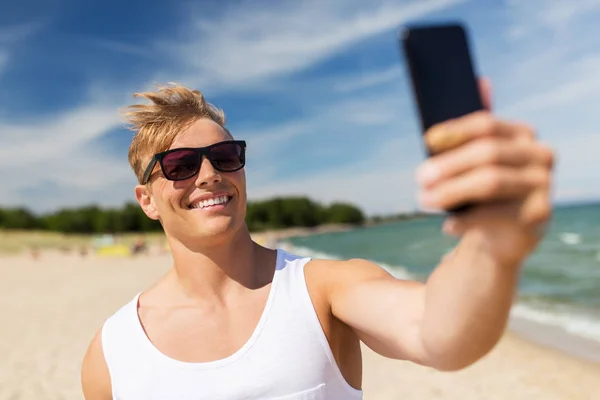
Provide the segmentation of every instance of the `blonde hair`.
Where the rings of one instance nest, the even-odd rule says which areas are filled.
[[[141,184],[146,165],[144,164],[152,155],[166,150],[171,146],[178,134],[199,119],[206,118],[216,122],[231,136],[229,132],[225,127],[226,119],[223,111],[208,103],[200,91],[190,89],[181,85],[171,83],[166,86],[158,87],[157,92],[148,92],[134,93],[133,98],[142,97],[152,102],[148,104],[136,104],[125,107],[122,111],[122,115],[130,124],[129,128],[135,132],[133,139],[129,148],[128,158],[130,165]]]

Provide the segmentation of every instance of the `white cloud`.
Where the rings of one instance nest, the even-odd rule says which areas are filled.
[[[559,138],[558,137],[550,141],[554,148],[559,149],[556,176],[556,185],[555,198],[560,201],[568,201],[584,199],[600,198],[600,173],[600,158],[598,158],[596,149],[600,149],[600,129],[595,131],[585,132],[569,132]]]
[[[560,82],[555,86],[539,92],[530,95],[501,110],[502,114],[513,114],[526,115],[533,112],[546,111],[558,107],[572,106],[584,100],[591,100],[600,96],[600,76],[596,73],[576,76],[568,75],[566,82]]]
[[[120,41],[97,38],[92,37],[84,38],[79,37],[84,40],[90,45],[95,46],[117,53],[123,53],[121,54],[131,55],[151,58],[156,56],[153,50],[145,48],[139,45],[135,45],[128,43]]]
[[[398,160],[398,154],[404,149],[418,146],[417,139],[410,137],[404,139],[397,139],[387,142],[365,160],[342,168],[338,168],[321,171],[316,175],[307,175],[289,180],[276,181],[265,185],[253,185],[252,172],[249,173],[248,193],[250,200],[259,200],[275,196],[296,195],[307,196],[315,200],[326,204],[337,201],[349,202],[358,205],[369,215],[373,215],[392,212],[414,211],[416,207],[417,186],[414,177],[414,172],[420,157],[414,157],[410,160]]]
[[[54,157],[53,152],[59,151],[66,155],[73,153],[77,148],[119,124],[118,114],[114,107],[90,104],[82,107],[67,111],[55,118],[38,121],[28,121],[24,124],[0,124],[0,130],[3,134],[3,145],[0,149],[0,166],[11,166],[23,161],[23,155],[27,155],[28,159],[39,161],[43,161]]]
[[[41,205],[38,198],[23,198],[18,195],[22,190],[46,183],[50,183],[60,187],[80,188],[79,190],[98,189],[122,179],[127,172],[126,161],[119,163],[86,147],[87,143],[121,124],[115,107],[92,103],[72,110],[67,110],[55,118],[0,125],[2,136],[2,145],[0,149],[0,168],[6,172],[3,176],[3,189],[0,193],[0,203],[7,204],[23,203],[39,210],[46,210],[59,204],[52,198],[46,198]]]
[[[198,12],[192,19],[192,25],[185,35],[188,40],[162,44],[163,48],[178,56],[179,60],[194,72],[184,80],[198,87],[221,87],[239,86],[300,71],[340,52],[356,43],[387,31],[394,30],[403,22],[451,7],[466,0],[424,0],[401,2],[386,1],[370,2],[337,0],[328,2],[316,0],[301,2],[271,2],[263,7],[243,3],[217,16],[198,17]]]
[[[342,121],[353,124],[358,128],[362,126],[375,127],[388,127],[398,120],[400,107],[398,107],[400,95],[394,96],[387,93],[378,93],[378,96],[361,97],[357,99],[353,99],[333,105],[326,115],[330,121]]]
[[[554,0],[550,1],[546,0],[542,1],[531,1],[527,2],[530,7],[534,7],[540,24],[546,27],[557,29],[565,28],[579,18],[584,16],[600,8],[600,1],[596,0],[572,0],[566,1]],[[514,5],[518,3],[522,6],[525,2],[513,0]]]
[[[350,154],[345,158],[349,161],[361,160],[368,156],[367,150],[374,147],[370,144],[406,136],[419,137],[416,126],[410,126],[403,119],[402,107],[408,107],[407,100],[401,96],[399,92],[393,90],[379,91],[323,103],[318,102],[309,107],[305,114],[297,119],[263,129],[251,130],[242,129],[236,132],[237,137],[249,139],[248,155],[251,164],[261,172],[253,171],[256,181],[262,183],[269,182],[289,158],[289,151],[306,152],[306,157],[328,158],[348,147],[349,141],[365,141],[365,146],[361,154]],[[402,159],[407,148],[400,148],[395,151],[395,159]],[[288,146],[290,141],[301,142],[302,146],[292,149]],[[375,163],[371,168],[378,168],[379,164]],[[415,130],[410,133],[405,129]]]
[[[511,14],[515,23],[508,28],[508,37],[512,39],[519,39],[536,32],[543,30],[553,34],[566,34],[570,25],[596,11],[600,9],[600,0],[530,0],[526,1],[520,0],[511,0],[507,2],[508,10]]]
[[[600,78],[597,72],[600,67],[600,52],[595,50],[596,37],[588,34],[580,35],[576,41],[566,27],[575,27],[582,32],[589,32],[594,24],[585,23],[585,19],[600,13],[600,1],[582,1],[565,2],[556,1],[534,2],[514,1],[512,10],[515,24],[508,28],[508,37],[514,34],[515,29],[520,30],[515,46],[527,49],[502,67],[502,79],[498,84],[513,88],[514,92],[507,94],[498,112],[502,115],[527,121],[538,128],[540,138],[554,148],[557,154],[557,162],[555,176],[555,198],[559,201],[571,201],[581,199],[600,198],[599,174],[600,164],[596,149],[600,148],[600,136],[597,121],[597,105],[600,100]],[[542,31],[544,35],[533,35]]]
[[[291,122],[289,126],[284,125],[271,132],[257,136],[264,159],[256,160],[249,149],[248,190],[250,199],[260,199],[278,195],[304,195],[325,203],[336,201],[347,201],[358,205],[369,214],[375,214],[415,210],[416,185],[413,178],[414,171],[425,156],[416,125],[406,124],[398,110],[403,101],[394,91],[380,92],[359,98],[349,98],[312,114],[311,118],[305,118],[301,122]],[[302,136],[306,139],[306,146],[294,150],[294,159],[300,159],[302,163],[318,163],[317,172],[296,173],[292,179],[276,174],[280,169],[290,165],[290,154],[280,148],[291,138]],[[344,151],[346,163],[329,166],[328,158],[337,156]],[[357,140],[365,145],[358,150],[348,152],[347,140]],[[284,140],[271,142],[271,138],[277,130],[284,133]],[[352,136],[346,134],[345,129],[353,129]],[[252,147],[256,146],[256,141],[251,139]],[[300,172],[307,165],[299,165]],[[292,133],[290,138],[285,133]]]
[[[24,40],[34,34],[38,32],[43,26],[43,22],[37,21],[39,22],[32,22],[20,24],[11,25],[7,25],[3,26],[0,30],[0,43],[8,44],[13,43]]]
[[[10,50],[17,44],[23,41],[36,32],[42,27],[41,23],[37,22],[35,23],[31,23],[7,26],[0,27],[0,77],[7,66],[10,59]]]
[[[344,78],[344,80],[334,85],[334,90],[341,93],[348,93],[388,83],[399,80],[401,78],[403,70],[397,65],[381,70],[370,71],[366,73]]]

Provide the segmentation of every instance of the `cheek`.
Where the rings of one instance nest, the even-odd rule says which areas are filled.
[[[235,183],[237,188],[239,192],[240,197],[245,201],[247,196],[246,187],[246,182],[245,175],[241,174],[239,178]]]
[[[239,171],[238,171],[235,178],[237,179],[235,179],[237,186],[241,189],[245,189],[246,187],[246,179],[245,170],[243,169]]]
[[[180,206],[182,197],[185,192],[182,188],[177,188],[175,187],[167,181],[161,183],[159,190],[160,195],[157,199],[155,196],[155,206],[160,210],[170,209],[174,209],[177,205],[178,208]],[[181,181],[176,183],[181,184]]]

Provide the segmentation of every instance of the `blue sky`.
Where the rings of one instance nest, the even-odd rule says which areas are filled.
[[[600,0],[414,0],[207,1],[197,2],[39,1],[8,2],[0,8],[0,167],[3,172],[0,206],[24,205],[36,213],[89,204],[116,206],[132,200],[135,178],[125,158],[132,133],[124,128],[117,109],[132,102],[131,94],[168,82],[180,82],[203,91],[208,100],[225,110],[232,134],[248,141],[248,195],[252,200],[278,195],[305,195],[326,203],[338,200],[353,202],[370,214],[413,210],[416,206],[415,169],[424,158],[416,116],[396,38],[399,25],[408,21],[436,21],[461,20],[469,26],[478,73],[492,78],[495,110],[498,115],[528,122],[537,128],[541,139],[554,147],[558,155],[554,199],[567,202],[600,198],[600,114],[598,106],[600,99]]]

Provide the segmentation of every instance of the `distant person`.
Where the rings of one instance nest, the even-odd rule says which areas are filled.
[[[39,260],[41,255],[41,253],[40,248],[36,246],[32,246],[30,250],[30,252],[32,259],[37,260]]]
[[[136,241],[132,246],[131,251],[132,255],[146,254],[148,250],[147,245],[147,244],[144,238],[140,237]]]
[[[263,247],[252,241],[245,220],[247,202],[245,166],[246,144],[226,130],[224,114],[208,103],[200,92],[180,86],[168,86],[153,92],[136,94],[151,102],[131,106],[125,114],[136,132],[129,151],[129,161],[140,183],[134,188],[138,203],[148,217],[160,221],[172,251],[173,265],[168,274],[110,316],[91,342],[82,365],[82,385],[86,400],[224,399],[362,399],[361,341],[383,356],[408,361],[444,371],[459,370],[474,363],[492,349],[504,331],[523,262],[540,241],[544,226],[551,214],[550,189],[553,152],[536,141],[532,129],[521,124],[498,120],[490,112],[480,112],[434,127],[427,137],[432,140],[444,130],[463,139],[461,144],[424,162],[419,171],[421,205],[428,208],[448,209],[467,202],[479,204],[465,214],[448,219],[443,228],[449,234],[462,237],[457,249],[442,261],[425,283],[396,279],[375,263],[359,259],[343,261],[311,259]]]

